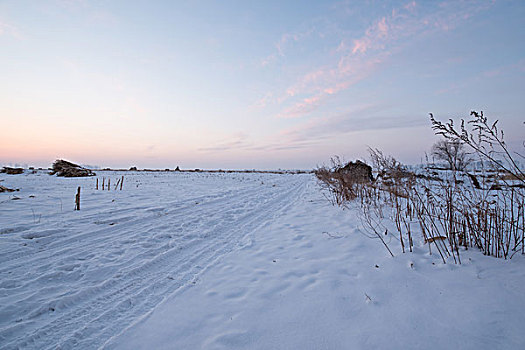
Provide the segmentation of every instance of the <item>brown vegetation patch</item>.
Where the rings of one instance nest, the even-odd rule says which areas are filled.
[[[56,160],[53,164],[51,175],[57,174],[57,176],[70,177],[80,177],[93,176],[96,174],[89,169],[87,169],[82,167],[76,164],[63,160]]]
[[[8,192],[12,192],[19,191],[18,189],[11,189],[0,185],[0,193]]]
[[[19,168],[3,167],[3,168],[0,172],[12,175],[21,174],[25,171],[24,170],[23,168]]]

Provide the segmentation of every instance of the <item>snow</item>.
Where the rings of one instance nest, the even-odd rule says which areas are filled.
[[[44,174],[0,175],[3,185],[21,191],[0,194],[0,348],[54,349],[87,348],[128,349],[335,349],[402,348],[523,349],[525,345],[521,329],[525,321],[525,259],[517,253],[511,261],[486,257],[474,250],[462,252],[462,265],[444,264],[419,239],[414,253],[402,254],[395,240],[390,243],[396,256],[392,259],[380,242],[363,234],[356,206],[343,210],[330,204],[321,193],[313,175],[303,175],[146,172],[100,172],[97,178],[125,178],[123,190],[95,191],[95,178],[64,179]],[[77,185],[82,187],[80,211],[73,211]]]

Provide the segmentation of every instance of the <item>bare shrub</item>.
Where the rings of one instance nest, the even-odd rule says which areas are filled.
[[[376,148],[368,148],[369,155],[372,163],[378,173],[378,176],[385,177],[385,176],[394,177],[404,174],[406,171],[406,167],[404,166],[392,156],[386,155],[380,150]]]
[[[377,180],[372,182],[358,182],[341,172],[343,165],[338,157],[332,158],[332,166],[317,169],[316,174],[321,183],[332,194],[332,203],[344,206],[348,201],[358,199],[361,209],[361,221],[373,238],[379,238],[388,251],[393,256],[388,243],[397,239],[403,253],[412,250],[414,244],[413,230],[419,229],[423,240],[428,246],[430,254],[437,253],[445,264],[450,257],[457,263],[461,263],[460,251],[475,247],[484,254],[500,258],[510,258],[518,252],[525,253],[525,176],[505,144],[502,131],[497,129],[497,121],[491,125],[482,113],[472,112],[470,121],[462,120],[460,128],[456,129],[451,119],[448,123],[439,122],[431,114],[431,122],[436,134],[443,136],[446,142],[459,142],[469,148],[481,166],[474,174],[461,171],[466,165],[466,150],[456,144],[456,155],[451,158],[451,171],[436,172],[427,167],[424,173],[414,174],[394,158],[377,149],[369,149],[372,162],[378,175]]]
[[[461,120],[460,127],[456,128],[452,120],[446,123],[437,120],[430,114],[432,126],[436,133],[448,140],[459,140],[469,147],[479,160],[480,167],[475,178],[468,174],[473,186],[453,186],[449,181],[444,188],[432,189],[435,196],[442,199],[446,205],[446,211],[438,211],[437,219],[441,224],[448,237],[456,247],[461,246],[466,248],[475,246],[486,255],[506,258],[510,257],[518,251],[524,252],[525,208],[525,175],[509,150],[504,140],[504,132],[497,127],[498,120],[491,124],[483,114],[472,111],[468,121]],[[518,156],[523,157],[518,153],[514,153]]]
[[[503,170],[519,179],[525,185],[525,174],[516,162],[515,157],[525,158],[522,154],[516,153],[513,157],[504,140],[504,131],[497,128],[498,120],[489,125],[488,119],[480,112],[472,111],[470,114],[471,119],[466,122],[463,118],[458,129],[452,119],[445,123],[435,119],[431,112],[430,117],[432,127],[436,134],[441,135],[447,140],[460,140],[466,145],[470,147],[477,155],[482,166],[486,165],[490,167]]]
[[[464,143],[459,139],[444,139],[436,142],[432,147],[432,154],[436,159],[441,160],[446,162],[450,170],[464,171],[471,160],[467,152],[466,152]]]

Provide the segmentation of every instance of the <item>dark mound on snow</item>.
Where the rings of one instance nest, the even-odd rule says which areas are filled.
[[[356,162],[350,162],[343,167],[338,169],[337,172],[347,175],[350,175],[355,181],[360,182],[372,182],[374,179],[372,173],[372,168],[368,165],[360,160],[356,160]]]
[[[23,168],[19,168],[3,167],[2,171],[1,169],[0,172],[0,173],[4,173],[12,175],[18,174],[22,174],[24,171],[24,169]]]
[[[51,175],[57,174],[57,176],[70,177],[81,177],[92,176],[97,175],[89,169],[84,168],[76,164],[63,160],[58,159],[53,164]]]

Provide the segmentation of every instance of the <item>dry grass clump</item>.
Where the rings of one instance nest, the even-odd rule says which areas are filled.
[[[330,160],[331,165],[317,168],[314,173],[319,180],[323,187],[327,190],[330,195],[329,199],[333,204],[342,205],[346,202],[357,198],[364,185],[373,181],[372,172],[372,168],[363,162],[358,161],[345,164],[337,155]]]
[[[482,114],[473,112],[467,124],[473,127],[468,130],[463,120],[458,131],[451,122],[444,124],[431,117],[432,127],[447,140],[460,141],[471,150],[481,166],[473,172],[454,170],[439,170],[429,167],[417,174],[409,170],[391,156],[386,156],[378,149],[370,149],[371,158],[378,175],[376,181],[356,183],[341,175],[337,170],[340,165],[339,158],[332,159],[332,168],[318,168],[316,174],[322,185],[330,191],[334,203],[344,205],[347,200],[359,199],[363,223],[372,236],[379,237],[392,256],[393,254],[385,239],[398,241],[403,252],[412,251],[415,228],[421,232],[422,239],[428,246],[429,252],[439,254],[444,263],[451,257],[456,263],[461,263],[460,251],[475,247],[484,254],[500,258],[510,258],[518,252],[525,253],[525,176],[508,150],[503,139],[503,133],[498,131],[495,122],[491,126]]]

